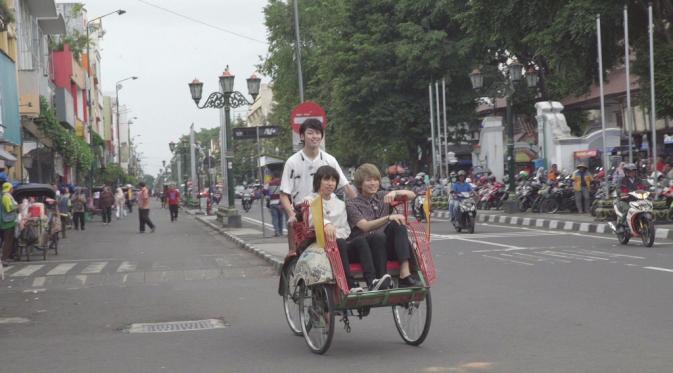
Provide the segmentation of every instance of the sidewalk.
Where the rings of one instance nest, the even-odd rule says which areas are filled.
[[[183,211],[192,216],[198,221],[203,223],[215,230],[231,241],[235,243],[241,248],[251,252],[262,258],[272,265],[277,272],[281,270],[285,257],[288,251],[288,245],[287,236],[277,237],[273,237],[272,229],[267,227],[266,232],[267,237],[262,237],[262,230],[259,225],[243,220],[241,228],[224,228],[218,223],[216,215],[207,216],[199,213],[199,210],[187,209],[183,207]]]
[[[609,234],[613,234],[607,222],[599,222],[592,216],[588,214],[566,213],[548,214],[523,212],[525,213],[508,214],[500,210],[477,210],[477,222],[504,224],[533,227],[554,230],[590,233]],[[673,222],[655,222],[655,226],[659,226],[656,230],[656,239],[673,239]],[[448,211],[436,211],[431,214],[432,217],[449,219],[449,215]],[[661,228],[662,225],[667,228]]]

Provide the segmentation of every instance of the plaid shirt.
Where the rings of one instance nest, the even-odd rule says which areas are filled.
[[[364,219],[368,221],[374,220],[380,218],[385,215],[388,215],[389,207],[384,203],[383,199],[387,192],[383,191],[379,191],[370,198],[365,197],[358,193],[357,197],[346,201],[347,213],[349,225],[351,226],[351,234],[350,238],[354,238],[364,234],[364,232],[355,224]],[[387,223],[382,226],[367,233],[372,233],[385,230]]]

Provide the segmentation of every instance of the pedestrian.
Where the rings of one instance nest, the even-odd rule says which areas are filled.
[[[145,225],[149,226],[153,234],[155,231],[155,226],[150,219],[149,215],[150,211],[150,195],[148,190],[144,182],[140,182],[139,185],[140,190],[138,194],[138,200],[139,222],[140,233],[145,233]]]
[[[127,186],[127,190],[128,188],[125,198],[126,198],[126,202],[129,213],[132,213],[132,208],[133,204],[134,194],[132,186],[130,184],[128,185]]]
[[[580,163],[577,166],[577,170],[573,174],[573,186],[575,194],[575,200],[578,212],[581,213],[586,213],[589,211],[590,201],[590,189],[593,178],[585,163]]]
[[[285,213],[281,205],[280,200],[280,178],[274,177],[269,183],[268,197],[267,202],[267,206],[270,212],[274,229],[274,237],[283,236],[283,228],[285,225]]]
[[[549,184],[556,182],[558,178],[559,174],[558,168],[557,164],[552,164],[550,169],[547,175],[547,180]]]
[[[166,207],[167,202],[166,200],[168,188],[168,186],[164,184],[163,189],[160,193],[161,207],[162,209]]]
[[[125,207],[124,208],[125,202],[125,198],[123,190],[119,187],[118,187],[114,196],[115,200],[116,217],[118,221],[122,216],[126,218],[127,214]]]
[[[79,230],[80,226],[82,231],[86,230],[85,229],[85,221],[84,216],[86,208],[86,196],[82,193],[81,188],[76,188],[75,192],[71,198],[71,207],[73,215],[73,221],[75,230]]]
[[[61,190],[61,194],[58,198],[58,208],[60,216],[62,229],[61,230],[62,238],[66,239],[66,228],[69,221],[71,217],[70,210],[71,206],[70,195],[68,188],[62,186]]]
[[[2,266],[7,266],[7,261],[15,255],[15,244],[14,242],[18,205],[11,193],[13,188],[11,183],[6,182],[2,184],[2,196],[0,200],[0,229],[2,233],[3,240],[2,245],[2,253],[1,258]]]
[[[178,217],[178,213],[180,200],[180,192],[176,189],[175,185],[171,184],[166,192],[166,201],[168,204],[171,222],[177,221]]]
[[[104,186],[103,190],[100,195],[100,206],[102,210],[103,220],[104,224],[106,225],[111,223],[112,207],[115,203],[115,199],[114,195],[108,186]]]

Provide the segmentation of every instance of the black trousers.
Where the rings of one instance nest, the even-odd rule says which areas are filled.
[[[387,272],[387,260],[398,260],[400,263],[411,259],[411,247],[409,241],[408,234],[406,226],[401,225],[395,221],[389,223],[383,232],[378,232],[370,233],[367,237],[373,252],[379,254],[374,256],[374,264],[377,277],[380,277]]]
[[[85,225],[84,212],[74,212],[73,215],[73,223],[76,230],[78,230],[81,224],[81,229],[83,230],[85,229]]]
[[[169,205],[169,209],[171,220],[172,221],[173,221],[177,220],[179,207],[178,205]]]
[[[105,223],[111,223],[112,209],[111,205],[110,207],[105,207],[102,209],[103,221]]]
[[[155,226],[152,222],[149,217],[149,214],[150,210],[148,209],[142,209],[138,208],[139,214],[139,226],[140,232],[145,232],[145,225],[149,226],[152,230],[156,227]]]
[[[372,251],[365,237],[363,235],[348,242],[344,239],[337,239],[337,244],[347,280],[350,288],[356,286],[356,283],[350,271],[350,263],[360,263],[363,269],[363,276],[368,286],[372,284],[375,274],[374,263]]]

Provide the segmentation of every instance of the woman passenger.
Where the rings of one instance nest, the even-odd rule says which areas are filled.
[[[318,196],[322,197],[325,235],[327,240],[336,240],[345,273],[351,293],[355,293],[364,291],[357,283],[350,272],[350,261],[361,263],[363,270],[363,276],[370,291],[390,288],[391,280],[390,275],[385,274],[379,279],[374,278],[375,273],[371,250],[363,236],[347,242],[347,239],[351,233],[347,217],[345,203],[337,198],[334,192],[339,182],[339,173],[332,166],[320,166],[313,177],[313,186],[314,194],[306,198],[312,200]],[[309,225],[313,222],[311,217]]]

